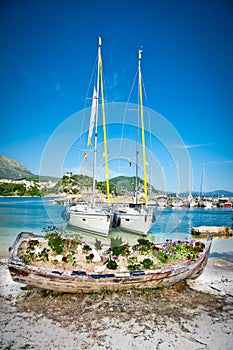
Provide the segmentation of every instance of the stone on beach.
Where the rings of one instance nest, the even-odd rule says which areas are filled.
[[[210,235],[215,236],[232,236],[233,234],[233,229],[232,231],[229,227],[221,226],[201,226],[197,227],[192,227],[191,231],[192,235],[197,236],[206,236]]]

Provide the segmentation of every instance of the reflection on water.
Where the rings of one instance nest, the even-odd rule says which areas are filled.
[[[96,238],[107,244],[113,239],[120,238],[125,242],[134,243],[140,236],[118,231],[114,231],[110,233],[108,238],[99,237],[91,234],[78,231],[70,227],[66,227],[66,224],[61,217],[61,213],[64,209],[64,205],[55,205],[47,198],[0,198],[0,256],[6,255],[9,247],[13,242],[18,233],[24,231],[32,232],[36,234],[42,234],[42,229],[52,225],[66,229],[67,233],[72,234],[77,234],[77,231],[86,241],[95,242]],[[200,208],[194,208],[190,209],[184,208],[171,208],[161,209],[155,208],[156,221],[151,231],[147,236],[148,239],[158,243],[170,239],[174,240],[183,239],[192,239],[191,228],[197,226],[223,226],[232,227],[232,209],[222,208],[215,208],[208,210]],[[233,238],[224,238],[218,239],[214,239],[211,251],[211,256],[225,255],[229,255],[233,257]]]

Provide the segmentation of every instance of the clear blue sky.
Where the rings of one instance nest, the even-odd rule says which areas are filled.
[[[205,191],[223,189],[233,191],[233,149],[232,144],[233,128],[233,3],[229,0],[150,0],[139,1],[121,0],[114,1],[62,0],[10,0],[1,0],[0,5],[0,105],[1,125],[0,154],[8,156],[18,161],[35,173],[39,173],[40,160],[47,141],[56,128],[67,118],[84,107],[86,94],[96,54],[98,35],[103,37],[104,72],[108,101],[126,102],[135,73],[138,47],[143,46],[143,77],[148,99],[148,106],[159,113],[170,122],[183,139],[189,152],[194,170],[193,189],[199,191],[202,165],[205,164]],[[168,178],[168,190],[174,190],[175,180],[170,186]],[[162,155],[157,154],[158,161],[163,165]]]

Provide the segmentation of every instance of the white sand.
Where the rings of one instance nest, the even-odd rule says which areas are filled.
[[[99,349],[120,350],[190,349],[229,350],[233,349],[233,296],[233,263],[222,259],[210,259],[204,272],[197,280],[190,282],[191,288],[221,295],[226,295],[226,302],[219,317],[211,316],[201,307],[199,313],[194,315],[191,321],[183,319],[179,322],[171,321],[164,323],[160,322],[156,325],[148,320],[142,325],[135,317],[126,322],[107,316],[99,320],[93,320],[91,329],[87,328],[77,329],[77,323],[71,323],[66,327],[47,318],[42,314],[36,314],[29,311],[19,312],[15,305],[17,298],[23,297],[27,292],[20,290],[21,285],[12,281],[10,274],[5,264],[0,264],[0,320],[1,326],[0,349],[44,349],[95,350]]]

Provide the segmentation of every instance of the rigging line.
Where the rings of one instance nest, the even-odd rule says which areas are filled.
[[[119,156],[119,159],[124,159],[124,160],[128,159],[126,156]],[[136,159],[137,158],[133,157],[129,159],[131,160],[135,161]]]
[[[91,75],[91,76],[88,87],[86,95],[86,100],[90,99],[88,97],[92,82],[96,80],[94,80],[94,75],[97,75],[96,71],[98,59],[98,55],[97,54],[95,61]]]
[[[126,104],[124,112],[123,121],[123,126],[121,131],[121,135],[119,149],[119,158],[121,157],[120,154],[121,156],[122,146],[122,142],[124,134],[124,128],[126,119],[126,115],[128,107],[129,101],[131,97],[134,87],[136,83],[136,81],[138,74],[138,70],[137,70],[132,84],[131,87],[131,88]],[[118,166],[118,170],[121,170],[119,169],[120,167],[120,163]]]

